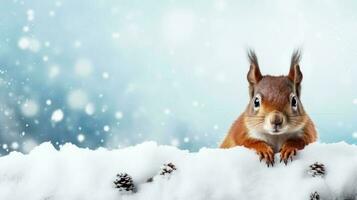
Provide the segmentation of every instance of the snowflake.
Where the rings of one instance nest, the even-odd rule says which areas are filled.
[[[62,110],[60,109],[55,110],[52,114],[51,119],[52,121],[57,123],[58,122],[62,121],[62,120],[64,116],[64,114]]]
[[[82,143],[85,139],[85,138],[84,134],[78,134],[77,138],[78,142]]]
[[[107,125],[106,124],[103,128],[104,131],[106,132],[110,131],[110,127]]]

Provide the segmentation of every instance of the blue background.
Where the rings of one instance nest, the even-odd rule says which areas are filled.
[[[238,1],[228,0],[166,1],[110,0],[106,1],[36,0],[0,2],[0,151],[2,155],[14,150],[27,152],[41,142],[50,141],[57,147],[69,141],[83,147],[96,148],[102,146],[110,148],[122,147],[153,139],[161,144],[170,144],[194,151],[202,147],[216,147],[238,115],[244,110],[248,100],[248,84],[246,80],[248,65],[245,52],[248,47],[252,47],[257,51],[262,73],[279,75],[288,73],[290,56],[295,47],[303,48],[302,70],[304,75],[302,97],[305,108],[318,127],[320,142],[346,141],[350,143],[357,143],[357,83],[355,79],[357,72],[356,64],[357,50],[357,4],[353,1]]]

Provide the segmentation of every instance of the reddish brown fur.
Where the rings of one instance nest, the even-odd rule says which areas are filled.
[[[290,103],[289,94],[294,93],[300,96],[300,85],[302,78],[302,74],[298,65],[298,61],[300,60],[300,55],[295,52],[293,56],[290,71],[288,76],[262,76],[260,72],[255,54],[253,51],[254,57],[249,57],[251,60],[251,69],[247,76],[250,84],[250,95],[252,99],[256,93],[262,94],[264,100],[262,103],[261,110],[255,113],[252,106],[253,106],[251,101],[246,109],[233,124],[221,145],[220,148],[229,148],[237,146],[243,146],[255,150],[260,157],[260,159],[264,159],[268,165],[274,165],[274,154],[276,152],[271,144],[263,140],[251,137],[248,124],[253,124],[257,122],[261,123],[268,113],[275,112],[280,112],[285,114],[290,121],[286,122],[292,128],[297,128],[299,133],[299,137],[292,137],[285,140],[280,149],[280,161],[284,161],[286,163],[296,155],[297,151],[302,149],[310,143],[316,141],[317,135],[313,122],[305,112],[300,101],[298,109],[295,114],[290,108]],[[268,136],[272,138],[276,136]]]

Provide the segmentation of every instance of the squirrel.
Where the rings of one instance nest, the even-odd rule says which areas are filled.
[[[280,152],[280,162],[287,164],[289,160],[293,161],[293,156],[297,155],[297,151],[302,149],[310,143],[316,141],[317,137],[317,133],[314,124],[304,109],[300,99],[301,91],[301,84],[303,77],[299,64],[301,57],[301,50],[295,50],[292,55],[290,69],[287,76],[280,76],[262,75],[259,68],[257,56],[253,50],[248,50],[248,57],[250,64],[250,68],[247,77],[249,84],[249,92],[250,100],[246,109],[233,124],[219,148],[231,148],[237,146],[242,146],[254,150],[259,155],[260,161],[264,160],[268,167],[274,165],[274,154]]]

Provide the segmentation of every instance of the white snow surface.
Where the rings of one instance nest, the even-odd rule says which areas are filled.
[[[114,150],[109,150],[102,148],[95,150],[83,149],[71,144],[64,145],[60,150],[56,150],[50,143],[43,143],[26,155],[16,152],[0,158],[0,200],[139,200],[192,200],[275,199],[308,199],[311,193],[317,191],[322,199],[355,199],[357,194],[357,146],[344,143],[326,144],[317,143],[309,145],[296,156],[294,161],[286,166],[282,163],[276,163],[274,167],[268,168],[263,162],[259,162],[258,156],[252,151],[242,147],[238,147],[230,149],[212,149],[204,148],[197,152],[192,153],[169,146],[158,145],[154,142],[146,142],[140,145]],[[137,193],[127,194],[121,193],[113,186],[116,174],[124,171],[133,177],[137,189]],[[307,172],[310,165],[316,162],[323,163],[326,167],[326,177],[312,177]],[[162,165],[169,162],[174,163],[178,169],[168,176],[162,176],[158,175]],[[154,176],[154,180],[150,183],[146,183],[147,178]],[[280,154],[275,154],[277,161]]]

